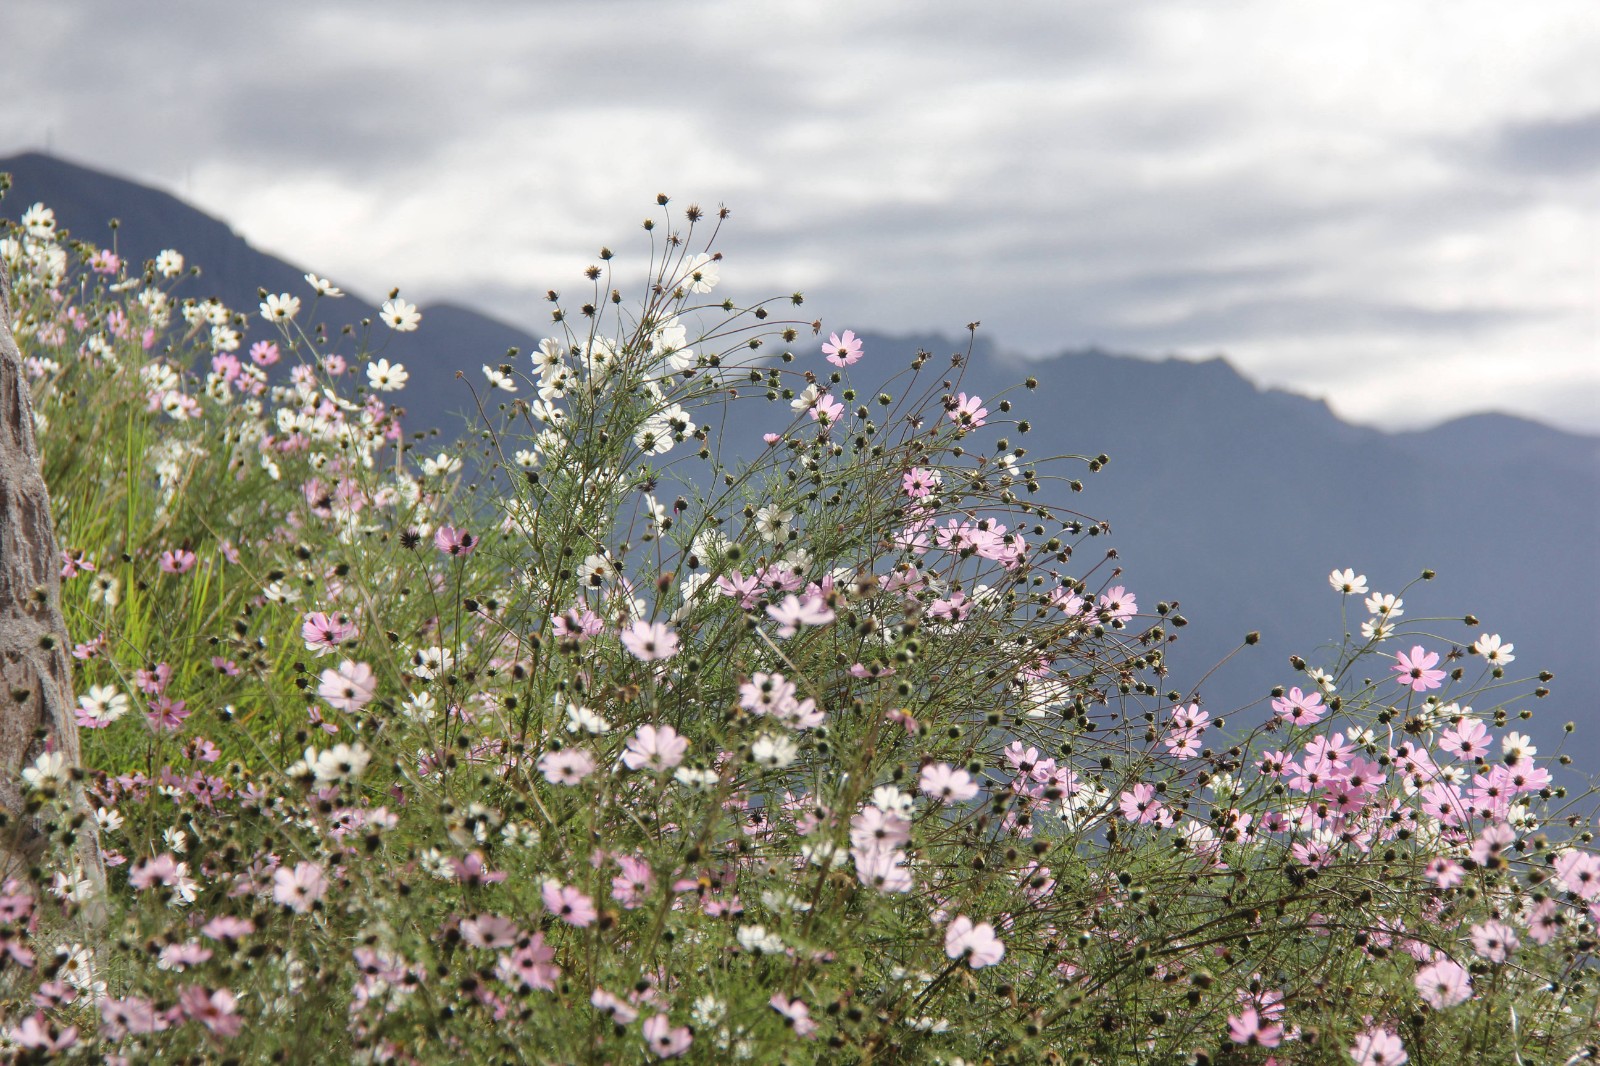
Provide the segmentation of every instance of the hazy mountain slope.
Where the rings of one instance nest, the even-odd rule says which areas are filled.
[[[1465,645],[1487,628],[1517,643],[1516,672],[1549,668],[1559,675],[1530,732],[1552,751],[1568,718],[1588,726],[1576,743],[1593,747],[1600,716],[1586,679],[1600,643],[1600,440],[1497,414],[1472,415],[1426,431],[1391,434],[1343,423],[1319,400],[1254,386],[1221,359],[1198,363],[1076,351],[1029,363],[1003,357],[981,336],[961,387],[989,398],[1034,374],[1040,388],[1011,392],[1033,432],[1011,437],[1034,455],[1109,453],[1113,462],[1098,475],[1070,462],[1060,472],[1087,481],[1084,494],[1047,488],[1046,501],[1109,520],[1125,583],[1145,606],[1175,598],[1192,622],[1173,654],[1176,684],[1189,685],[1251,629],[1264,640],[1206,685],[1207,702],[1220,711],[1259,698],[1275,683],[1292,681],[1286,657],[1338,636],[1340,604],[1325,582],[1332,567],[1356,566],[1379,591],[1395,591],[1430,566],[1440,577],[1406,593],[1406,619],[1451,615],[1426,627],[1437,639]],[[173,246],[206,271],[183,291],[254,313],[257,286],[309,296],[300,268],[255,250],[222,223],[157,190],[32,153],[0,161],[17,179],[3,210],[10,218],[41,199],[78,235],[105,242],[105,218],[120,217],[119,246],[134,261]],[[458,371],[479,386],[481,364],[502,360],[508,347],[530,348],[535,338],[465,308],[423,303],[423,330],[404,336],[376,327],[385,356],[404,360],[414,377],[405,397],[409,426],[458,432],[473,400]],[[851,370],[858,388],[873,390],[923,346],[943,358],[967,344],[933,335],[897,339],[867,334],[867,358]],[[788,407],[755,402],[733,404],[728,429],[734,446],[752,448]],[[321,304],[336,326],[374,313],[373,305],[353,298]],[[1467,610],[1480,615],[1483,626],[1468,628],[1458,619]],[[1351,629],[1361,622],[1362,606],[1352,601]],[[1087,547],[1074,562],[1093,566]]]

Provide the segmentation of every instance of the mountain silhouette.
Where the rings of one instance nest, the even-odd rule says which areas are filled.
[[[1008,391],[1032,432],[1006,434],[1035,457],[1108,454],[1112,460],[1097,474],[1070,460],[1047,470],[1085,481],[1081,495],[1047,480],[1037,500],[1109,522],[1111,535],[1084,544],[1072,562],[1087,571],[1101,545],[1118,553],[1095,572],[1101,578],[1114,566],[1147,611],[1158,601],[1177,601],[1190,623],[1170,650],[1171,686],[1186,689],[1255,630],[1262,638],[1218,671],[1200,691],[1215,716],[1261,700],[1274,685],[1304,683],[1287,662],[1292,652],[1317,662],[1319,649],[1340,636],[1340,601],[1326,582],[1331,568],[1354,567],[1376,591],[1398,592],[1428,568],[1438,576],[1406,591],[1404,622],[1428,621],[1392,644],[1393,651],[1418,643],[1442,652],[1493,631],[1517,645],[1511,678],[1552,670],[1551,696],[1510,704],[1511,727],[1530,733],[1546,754],[1563,744],[1565,721],[1579,724],[1565,751],[1595,751],[1600,712],[1585,675],[1600,658],[1600,440],[1499,413],[1472,414],[1427,430],[1390,433],[1341,421],[1322,401],[1253,384],[1224,360],[1152,359],[1085,348],[1034,361],[1007,355],[979,336],[960,388],[990,398]],[[13,219],[36,200],[54,208],[59,224],[100,245],[111,244],[107,219],[121,220],[114,239],[125,258],[139,262],[170,246],[204,269],[178,295],[215,296],[233,308],[254,313],[258,288],[310,297],[301,268],[254,249],[225,224],[163,192],[49,156],[29,153],[0,160],[16,184],[1,207]],[[424,328],[413,334],[373,333],[388,358],[404,361],[413,378],[403,395],[409,429],[438,428],[455,437],[474,401],[458,373],[481,385],[480,365],[504,360],[507,348],[531,349],[537,338],[465,307],[421,301]],[[867,357],[850,370],[854,385],[868,395],[923,348],[941,359],[967,350],[966,338],[862,334]],[[731,404],[728,439],[755,449],[761,432],[788,421],[788,408],[757,402]],[[317,307],[332,329],[376,316],[375,303],[355,294]],[[1358,596],[1350,599],[1346,624],[1353,632],[1367,616]],[[1459,662],[1476,678],[1481,659]],[[1367,672],[1384,678],[1384,664],[1373,660]],[[1018,387],[1028,375],[1039,381],[1032,392]],[[1529,723],[1515,717],[1524,707],[1536,713]]]

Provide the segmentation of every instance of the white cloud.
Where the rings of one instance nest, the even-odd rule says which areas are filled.
[[[0,17],[7,38],[36,40],[0,78],[0,91],[35,104],[0,116],[0,150],[38,145],[47,126],[64,155],[188,192],[261,245],[355,287],[471,302],[530,326],[543,314],[535,294],[575,283],[602,243],[637,259],[656,193],[734,207],[725,275],[745,295],[805,288],[816,311],[838,325],[956,331],[975,318],[1003,345],[1037,353],[1088,342],[1152,353],[1226,354],[1261,380],[1325,396],[1354,419],[1406,426],[1493,406],[1600,432],[1600,266],[1596,259],[1600,118],[1600,30],[1587,0],[1555,0],[1515,11],[1480,1],[1399,5],[1102,3],[918,4],[832,0],[780,7],[733,2],[323,5],[174,5],[161,23],[123,4],[15,0]]]

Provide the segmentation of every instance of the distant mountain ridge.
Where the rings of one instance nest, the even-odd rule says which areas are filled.
[[[1352,565],[1379,591],[1397,592],[1427,567],[1440,576],[1406,594],[1406,620],[1447,615],[1415,640],[1444,651],[1444,641],[1465,647],[1482,632],[1498,632],[1517,645],[1513,676],[1550,668],[1558,678],[1528,731],[1546,752],[1556,750],[1566,719],[1579,721],[1578,750],[1595,747],[1600,714],[1588,677],[1600,651],[1600,440],[1502,414],[1473,414],[1427,430],[1392,433],[1342,422],[1322,401],[1252,384],[1225,361],[1150,360],[1086,348],[1035,361],[1006,355],[980,335],[961,387],[988,397],[1007,389],[1034,431],[1010,437],[1034,456],[1109,453],[1113,462],[1092,476],[1079,465],[1060,471],[1087,482],[1082,495],[1047,489],[1040,500],[1108,520],[1125,582],[1145,606],[1176,599],[1192,622],[1171,654],[1175,686],[1189,686],[1251,630],[1261,630],[1263,642],[1208,683],[1203,693],[1215,714],[1258,699],[1274,684],[1297,682],[1286,661],[1291,651],[1312,657],[1319,644],[1338,637],[1339,602],[1325,581],[1330,569]],[[157,190],[35,152],[0,160],[16,181],[0,210],[13,219],[35,200],[54,208],[60,224],[97,243],[107,244],[106,219],[119,217],[118,248],[135,263],[173,246],[205,271],[182,294],[218,297],[235,309],[254,312],[258,287],[310,296],[301,268],[253,249],[227,225]],[[404,361],[414,377],[404,396],[410,429],[458,427],[471,401],[457,371],[481,383],[479,367],[537,343],[533,335],[463,307],[423,303],[423,328],[415,334],[384,334],[384,356]],[[944,357],[968,344],[935,334],[898,338],[865,333],[866,359],[851,370],[857,388],[877,390],[877,377],[901,369],[919,347]],[[775,416],[765,403],[733,403],[728,432],[754,442]],[[335,327],[376,313],[354,294],[317,309]],[[1359,601],[1351,603],[1351,630],[1365,617]],[[1032,394],[1016,387],[1029,374],[1040,382]],[[1459,620],[1470,610],[1483,620],[1471,629]],[[1074,564],[1094,565],[1086,547]]]

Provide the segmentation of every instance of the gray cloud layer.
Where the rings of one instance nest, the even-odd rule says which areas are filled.
[[[953,331],[975,318],[1004,346],[1038,354],[1087,342],[1154,353],[1226,354],[1260,380],[1329,397],[1341,414],[1397,427],[1491,406],[1600,432],[1600,65],[1600,27],[1587,0],[1555,0],[1514,11],[1496,3],[1330,4],[929,3],[553,2],[170,4],[13,0],[0,9],[0,37],[18,43],[0,77],[0,152],[52,142],[62,154],[185,193],[260,244],[358,287],[468,302],[529,326],[541,315],[535,293],[572,282],[600,244],[644,254],[633,234],[658,192],[735,207],[724,276],[746,296],[803,288],[831,324]]]

